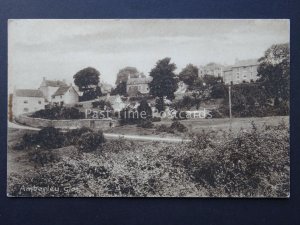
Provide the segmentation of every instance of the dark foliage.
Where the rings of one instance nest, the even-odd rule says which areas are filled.
[[[150,94],[155,97],[159,97],[161,100],[162,107],[160,107],[160,109],[164,109],[164,103],[163,98],[166,97],[169,99],[174,99],[174,92],[177,90],[178,86],[176,77],[174,72],[176,68],[176,66],[174,63],[170,63],[171,59],[169,58],[165,58],[163,59],[158,61],[155,67],[151,70],[150,75],[154,79],[150,82],[149,86],[150,90]]]
[[[96,69],[91,67],[88,67],[83,69],[78,72],[73,76],[75,85],[78,86],[79,90],[83,92],[83,96],[80,96],[80,101],[85,101],[94,99],[102,95],[101,88],[99,87],[100,77],[100,73]]]
[[[146,129],[149,128],[153,128],[154,126],[154,125],[150,119],[145,119],[147,120],[142,119],[142,121],[141,119],[137,126],[139,127],[146,128]]]
[[[67,107],[56,106],[49,108],[40,110],[33,113],[32,113],[31,117],[38,118],[48,119],[52,120],[69,119],[81,119],[85,118],[85,114],[78,109],[74,107]]]
[[[97,150],[97,148],[101,147],[102,145],[105,141],[105,139],[102,131],[98,131],[100,132],[91,132],[83,133],[78,140],[77,145],[78,150],[84,152],[89,152]]]
[[[116,88],[113,89],[111,93],[112,95],[116,95],[127,96],[127,82],[125,81],[121,81],[123,82],[118,83],[116,87]]]

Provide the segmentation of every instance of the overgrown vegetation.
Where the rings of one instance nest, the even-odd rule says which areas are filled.
[[[85,116],[84,112],[82,112],[77,108],[73,107],[53,106],[53,107],[40,110],[35,112],[31,114],[31,117],[36,118],[48,119],[53,120],[73,119],[81,119],[85,118]]]
[[[275,126],[270,125],[259,128],[253,123],[251,128],[247,130],[242,130],[236,134],[229,131],[204,131],[197,134],[190,134],[191,141],[186,143],[163,143],[153,142],[149,144],[124,140],[125,139],[112,140],[102,144],[92,152],[82,152],[78,155],[75,147],[74,153],[64,154],[58,159],[51,159],[52,163],[47,163],[33,171],[20,174],[10,174],[8,192],[12,196],[197,196],[266,197],[285,197],[289,195],[289,127],[283,122]],[[33,190],[24,189],[24,187],[38,187]],[[55,187],[55,189],[48,189],[44,187]],[[77,131],[79,136],[82,131]]]
[[[187,132],[188,130],[188,128],[177,120],[175,120],[175,122],[174,120],[170,126],[168,126],[163,124],[156,127],[156,130],[160,132],[175,133],[176,131],[182,133]]]

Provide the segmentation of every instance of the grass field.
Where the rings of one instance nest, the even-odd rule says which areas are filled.
[[[252,127],[251,123],[254,122],[259,129],[264,125],[276,125],[281,122],[284,121],[285,124],[289,124],[289,116],[278,116],[276,117],[263,117],[241,118],[233,118],[230,120],[229,118],[211,119],[203,119],[185,120],[181,120],[180,123],[184,124],[188,128],[188,132],[198,133],[203,131],[212,130],[216,131],[219,130],[227,130],[231,129],[233,132],[237,132],[242,129],[248,129]],[[185,135],[183,134],[178,134],[158,133],[155,128],[151,129],[146,129],[139,127],[135,125],[123,125],[125,126],[120,126],[108,129],[104,132],[111,133],[127,134],[148,135],[156,135],[164,137],[172,137],[180,135]],[[154,122],[154,125],[157,126],[163,124],[170,126],[173,120],[163,120],[159,122]]]

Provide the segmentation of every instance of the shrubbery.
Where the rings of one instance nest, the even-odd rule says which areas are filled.
[[[212,140],[210,139],[211,133],[203,133],[195,136],[190,147],[196,147],[197,151],[192,151],[181,159],[182,164],[190,175],[193,180],[208,190],[211,196],[231,196],[235,197],[272,196],[285,197],[289,190],[289,136],[287,127],[279,130],[275,127],[269,128],[259,132],[254,124],[252,130],[239,132],[237,136],[228,133],[221,143],[216,143],[212,144]]]
[[[81,119],[85,118],[85,114],[78,109],[74,107],[70,107],[54,106],[54,107],[43,109],[32,113],[31,117],[38,118],[48,119],[53,120],[72,119]]]
[[[89,152],[94,151],[102,145],[105,141],[105,139],[102,131],[98,131],[97,133],[95,132],[91,132],[83,133],[78,140],[77,145],[78,149],[83,152]]]
[[[188,130],[188,128],[177,120],[175,120],[175,122],[174,120],[170,126],[168,126],[163,124],[156,127],[156,130],[160,132],[175,133],[176,131],[181,133],[189,131]]]
[[[146,128],[153,128],[154,126],[154,125],[150,119],[145,119],[147,120],[141,120],[137,126],[139,127]]]
[[[46,127],[41,130],[37,133],[33,134],[24,134],[22,140],[16,147],[17,150],[30,149],[49,150],[63,147],[67,146],[74,145],[78,146],[81,151],[90,151],[95,150],[101,144],[105,142],[104,136],[102,131],[95,132],[89,128],[83,127],[83,128],[71,130],[67,132],[63,133],[58,129],[51,127]]]
[[[282,122],[276,126],[268,125],[258,129],[253,122],[252,128],[235,133],[228,131],[204,131],[190,136],[192,142],[178,143],[174,144],[170,143],[151,142],[151,144],[120,139],[104,143],[98,151],[82,154],[62,155],[58,163],[52,155],[42,156],[36,162],[54,162],[29,173],[22,173],[22,176],[15,174],[9,176],[8,194],[12,196],[152,196],[169,196],[234,197],[287,197],[289,192],[289,127]],[[58,187],[58,190],[38,189],[34,191],[27,191],[21,188],[25,186],[32,187]],[[87,130],[80,136],[90,136],[82,139],[91,140],[95,137]]]
[[[172,130],[175,130],[182,133],[185,132],[189,131],[188,130],[187,127],[178,121],[177,120],[173,122],[172,123],[170,127]]]

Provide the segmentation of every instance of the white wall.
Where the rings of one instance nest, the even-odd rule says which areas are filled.
[[[79,102],[79,97],[77,93],[74,89],[74,88],[71,87],[64,95],[56,96],[53,98],[52,97],[52,102],[57,103],[64,102],[64,104],[69,104],[67,105],[72,104],[70,105],[75,104]]]
[[[12,110],[13,112],[13,116],[17,116],[24,113],[34,112],[45,108],[45,100],[44,98],[36,97],[21,97],[13,95],[13,106]]]
[[[43,86],[39,88],[43,93],[43,94],[48,101],[51,102],[52,99],[52,95],[56,92],[59,87],[53,87],[47,86],[49,87]]]

